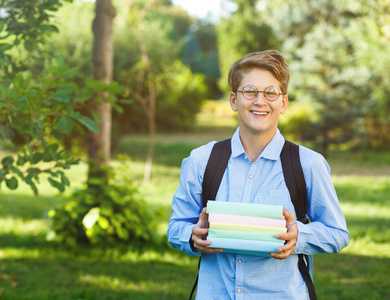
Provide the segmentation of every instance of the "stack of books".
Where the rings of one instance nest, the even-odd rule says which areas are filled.
[[[225,252],[229,253],[262,256],[269,256],[269,252],[276,252],[279,247],[283,246],[285,241],[274,237],[277,233],[287,233],[286,222],[283,216],[283,206],[278,206],[248,203],[213,201],[208,201],[207,206],[207,212],[209,215],[209,228],[207,240],[211,242],[210,248],[222,248]]]

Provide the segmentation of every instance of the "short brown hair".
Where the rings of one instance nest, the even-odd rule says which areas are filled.
[[[245,72],[255,68],[266,70],[272,73],[275,77],[281,84],[281,92],[286,95],[290,78],[289,68],[284,58],[278,51],[274,50],[265,50],[267,51],[249,53],[242,58],[235,62],[232,66],[229,72],[228,79],[229,84],[233,92],[236,92]]]

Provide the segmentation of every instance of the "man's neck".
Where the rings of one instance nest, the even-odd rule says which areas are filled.
[[[249,158],[252,163],[256,161],[266,147],[276,134],[276,130],[272,133],[264,134],[258,133],[260,134],[247,134],[249,133],[242,134],[240,130],[240,139],[244,149]]]

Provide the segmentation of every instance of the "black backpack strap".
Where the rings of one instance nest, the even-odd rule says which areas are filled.
[[[231,138],[223,141],[219,142],[214,145],[209,158],[204,174],[202,186],[202,195],[203,207],[206,207],[208,200],[215,200],[221,181],[226,169],[231,153]]]
[[[199,269],[200,267],[201,257],[199,258],[198,267],[198,273],[192,289],[189,299],[190,300],[192,299],[194,293],[198,283]]]
[[[207,200],[215,200],[217,193],[228,163],[229,159],[231,155],[231,139],[227,139],[219,142],[214,145],[209,158],[204,174],[202,185],[202,199],[203,207],[207,207]],[[191,300],[195,291],[198,281],[198,274],[194,284],[190,295],[189,300]],[[200,267],[201,256],[198,265],[198,271]]]
[[[307,196],[306,185],[304,176],[300,161],[299,152],[299,146],[291,142],[286,140],[284,145],[280,156],[282,165],[285,182],[289,191],[292,203],[293,203],[298,220],[304,223],[307,223],[306,213],[307,211]]]
[[[307,207],[307,197],[306,184],[299,156],[299,146],[286,140],[281,153],[281,160],[285,181],[290,194],[291,200],[294,206],[297,217],[297,219],[305,224],[309,223],[309,219],[306,217]],[[309,272],[309,260],[307,255],[298,254],[298,267],[307,286],[309,294],[311,300],[316,300],[317,298],[313,282]]]

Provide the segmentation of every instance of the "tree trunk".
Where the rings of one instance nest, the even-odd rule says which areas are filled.
[[[93,98],[101,99],[97,102],[91,99],[89,107],[90,111],[95,111],[98,117],[100,133],[87,132],[89,162],[88,187],[95,187],[103,183],[102,180],[106,183],[108,179],[107,176],[107,167],[110,159],[111,145],[111,134],[112,112],[111,104],[105,101],[108,93],[100,93]],[[92,75],[93,79],[100,80],[108,83],[112,80],[113,66],[113,50],[112,33],[113,19],[115,15],[115,10],[110,0],[96,0],[96,14],[93,23],[94,42],[93,47],[93,68]],[[96,179],[100,180],[100,184],[93,180],[91,179]]]
[[[151,176],[154,155],[155,145],[155,139],[156,125],[155,120],[156,98],[155,83],[154,85],[153,75],[145,43],[141,31],[138,34],[138,40],[140,44],[141,59],[144,65],[144,69],[141,70],[139,74],[139,81],[137,91],[135,94],[136,99],[140,102],[146,113],[148,118],[149,132],[149,139],[148,154],[145,166],[144,177],[144,184],[149,184]],[[145,97],[142,96],[142,85],[145,79],[145,74],[148,88],[148,95]]]

